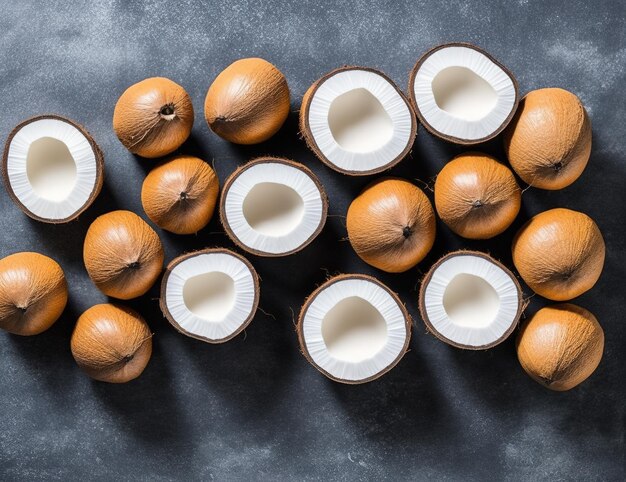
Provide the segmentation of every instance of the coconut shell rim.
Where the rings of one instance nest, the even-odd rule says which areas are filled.
[[[410,101],[393,80],[382,71],[371,67],[355,66],[346,65],[332,70],[328,72],[314,82],[307,90],[302,101],[299,118],[299,125],[300,131],[304,138],[306,143],[309,148],[323,164],[339,173],[351,176],[364,176],[378,174],[388,170],[395,166],[407,157],[411,151],[415,141],[418,127],[414,109]],[[357,171],[340,168],[330,161],[327,157],[323,155],[310,130],[309,113],[311,101],[319,87],[332,76],[349,70],[361,70],[374,73],[384,78],[397,92],[408,108],[411,115],[411,130],[408,143],[403,151],[397,156],[385,165],[364,171]]]
[[[17,124],[8,135],[3,152],[2,165],[2,177],[8,195],[24,214],[37,221],[49,224],[62,224],[67,223],[75,219],[90,207],[100,193],[104,182],[104,156],[102,150],[88,130],[83,126],[68,117],[56,114],[40,114],[26,119]],[[12,187],[7,172],[8,155],[10,147],[14,137],[22,128],[31,123],[43,119],[52,119],[68,123],[74,127],[85,137],[94,153],[96,168],[96,178],[94,186],[89,197],[81,207],[68,217],[60,219],[51,219],[41,217],[33,213],[19,200]]]
[[[396,366],[408,351],[410,342],[413,322],[412,318],[405,305],[397,294],[382,282],[373,276],[356,273],[350,274],[339,274],[328,279],[316,288],[305,300],[301,308],[296,325],[296,329],[300,351],[307,361],[318,371],[333,381],[349,385],[358,385],[374,381],[390,371]],[[387,292],[393,299],[399,307],[405,319],[406,337],[405,342],[402,349],[396,358],[388,365],[378,372],[364,379],[356,380],[347,380],[336,377],[325,370],[314,362],[307,349],[303,331],[303,325],[304,317],[310,305],[321,292],[337,282],[350,279],[358,279],[372,282]]]
[[[506,67],[488,52],[473,44],[466,42],[451,42],[438,45],[430,49],[420,56],[411,71],[409,76],[408,91],[410,100],[414,111],[420,122],[428,132],[437,137],[451,143],[467,146],[478,144],[488,141],[496,137],[504,131],[513,118],[518,108],[520,100],[519,85],[511,70]],[[464,47],[472,49],[482,54],[503,71],[511,80],[514,88],[515,98],[511,111],[507,117],[495,131],[488,135],[482,138],[469,140],[442,133],[430,125],[426,120],[419,109],[413,88],[417,74],[426,59],[439,50],[450,47]]]

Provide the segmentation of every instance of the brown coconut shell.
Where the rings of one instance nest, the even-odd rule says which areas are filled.
[[[51,327],[61,315],[66,305],[68,297],[68,290],[65,275],[59,264],[49,257],[33,252],[20,252],[8,256],[0,260],[0,328],[14,334],[27,336],[39,334]]]
[[[260,143],[270,138],[281,128],[288,116],[290,108],[290,95],[286,78],[279,69],[269,62],[260,58],[246,58],[235,61],[220,73],[210,86],[205,99],[205,118],[210,128],[221,137],[233,143],[246,145]]]
[[[277,257],[290,255],[300,251],[310,244],[319,234],[322,230],[326,222],[328,207],[328,198],[325,190],[322,184],[314,173],[304,165],[287,159],[268,156],[257,158],[238,168],[228,177],[223,186],[220,201],[220,221],[228,237],[238,246],[242,249],[252,254],[263,257]],[[242,244],[230,227],[225,216],[225,204],[228,191],[235,180],[240,175],[248,169],[258,164],[264,163],[275,163],[284,164],[299,169],[309,176],[318,188],[321,196],[323,209],[320,224],[312,235],[300,246],[288,252],[275,254],[260,251]]]
[[[161,242],[156,232],[136,214],[126,210],[118,210],[99,216],[89,227],[84,241],[83,256],[86,269],[94,284],[106,295],[125,300],[143,295],[151,288],[160,274],[163,266],[164,254]]]
[[[419,307],[420,315],[425,325],[428,332],[440,340],[448,344],[457,348],[471,350],[483,350],[491,348],[501,343],[508,338],[518,325],[520,319],[527,303],[523,298],[523,293],[520,285],[514,274],[504,265],[497,260],[486,253],[469,250],[458,250],[449,253],[440,258],[430,269],[422,281],[419,293]],[[429,320],[425,306],[425,296],[426,288],[435,272],[443,262],[453,257],[467,255],[476,256],[487,260],[502,269],[505,273],[509,275],[515,286],[518,294],[518,308],[514,321],[509,328],[500,338],[493,342],[480,346],[473,346],[458,343],[446,337],[439,333]]]
[[[507,126],[512,119],[518,107],[519,101],[519,91],[517,81],[512,72],[487,52],[473,44],[461,42],[453,42],[436,46],[425,53],[418,59],[410,74],[409,81],[408,90],[411,103],[420,123],[432,134],[437,137],[456,144],[467,145],[472,145],[488,141],[500,134]],[[414,91],[414,85],[417,74],[425,60],[437,51],[450,47],[464,47],[472,49],[481,53],[506,73],[511,80],[515,90],[515,100],[511,112],[498,129],[489,135],[479,139],[473,140],[464,139],[442,133],[438,131],[428,123],[419,109]]]
[[[78,319],[71,338],[71,349],[73,357],[81,369],[91,377],[97,380],[112,383],[124,383],[138,377],[144,370],[151,356],[152,350],[152,334],[145,320],[136,312],[126,307],[107,303],[95,305],[84,312]]]
[[[5,187],[11,199],[27,216],[38,221],[53,224],[61,224],[66,223],[75,219],[87,209],[92,204],[99,194],[103,185],[104,179],[104,157],[102,151],[91,135],[83,126],[68,118],[54,114],[44,114],[29,118],[19,123],[10,133],[5,144],[2,162],[2,174]],[[17,197],[10,183],[7,168],[8,156],[11,143],[16,134],[25,126],[31,123],[43,119],[52,119],[68,123],[80,131],[83,136],[87,139],[94,154],[96,165],[96,179],[94,187],[89,197],[85,203],[70,216],[62,219],[53,219],[43,218],[29,211]]]
[[[398,178],[382,178],[368,185],[352,202],[348,208],[346,222],[349,240],[357,255],[367,263],[384,271],[395,273],[406,271],[424,259],[434,244],[436,232],[436,221],[431,202],[421,189],[406,180]]]
[[[590,157],[592,141],[592,132],[590,119],[580,99],[572,93],[559,88],[545,88],[529,92],[522,100],[515,116],[505,132],[504,145],[510,164],[519,176],[528,184],[534,187],[551,190],[561,189],[571,184],[580,177],[586,166]]]
[[[396,366],[408,350],[411,337],[412,318],[399,296],[383,283],[374,277],[362,274],[340,274],[329,279],[312,292],[305,301],[301,309],[296,326],[296,330],[301,352],[308,362],[320,372],[333,381],[351,385],[355,385],[370,382],[379,378]],[[303,324],[306,313],[310,305],[321,292],[336,282],[351,279],[357,279],[369,281],[374,283],[386,291],[396,302],[404,316],[406,331],[406,339],[402,350],[395,360],[384,369],[374,375],[362,380],[346,380],[335,377],[322,368],[314,362],[307,349],[303,331]]]
[[[517,270],[528,286],[539,295],[552,300],[563,301],[579,296],[593,287],[601,275],[605,258],[605,245],[601,232],[596,224],[590,217],[583,213],[563,208],[556,208],[538,214],[521,227],[513,241],[512,249],[513,261]]]
[[[146,158],[155,158],[167,155],[179,148],[188,138],[192,129],[194,118],[194,111],[190,96],[183,87],[169,79],[161,77],[154,77],[145,79],[129,87],[120,97],[115,106],[113,117],[113,128],[120,141],[130,152]]]
[[[194,338],[212,344],[220,344],[229,341],[244,331],[254,318],[258,307],[260,296],[260,280],[258,275],[252,264],[244,257],[233,251],[223,248],[207,248],[185,254],[176,258],[169,263],[166,270],[161,283],[160,298],[159,302],[162,313],[172,326],[179,332],[189,337]],[[244,263],[249,269],[253,278],[255,290],[253,308],[249,316],[236,331],[227,337],[217,340],[211,339],[191,333],[182,328],[169,311],[167,307],[166,290],[169,277],[172,271],[177,265],[186,260],[204,254],[212,254],[214,253],[223,253],[235,257]]]
[[[572,304],[558,304],[542,308],[525,323],[517,337],[517,353],[521,366],[531,378],[551,390],[562,391],[570,390],[584,381],[596,370],[602,358],[604,347],[604,332],[594,315],[585,309]]]
[[[446,164],[437,176],[434,189],[436,210],[440,218],[452,231],[461,236],[472,239],[489,239],[505,231],[517,217],[521,206],[521,191],[511,170],[489,155],[477,152],[469,152],[456,157]]]
[[[354,171],[343,169],[335,165],[322,153],[311,132],[309,120],[309,116],[310,104],[317,90],[323,83],[336,74],[347,71],[358,70],[372,72],[384,78],[388,83],[394,87],[400,97],[406,104],[410,112],[413,112],[413,108],[404,94],[388,76],[379,70],[367,67],[355,66],[345,66],[330,71],[312,84],[303,96],[299,116],[299,129],[307,145],[322,162],[335,171],[352,176],[368,175],[375,174],[388,170],[404,159],[412,149],[413,141],[417,134],[417,123],[412,115],[410,140],[404,150],[395,158],[383,166],[366,171]]]
[[[146,177],[142,186],[141,199],[144,210],[149,218],[161,228],[176,234],[194,234],[206,226],[212,217],[219,192],[219,180],[214,170],[204,161],[196,157],[180,155],[174,157],[154,168]]]

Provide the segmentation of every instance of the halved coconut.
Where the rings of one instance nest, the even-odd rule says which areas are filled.
[[[308,145],[323,162],[336,171],[351,175],[364,175],[378,173],[395,165],[409,153],[415,137],[417,126],[412,109],[408,101],[391,79],[381,72],[374,69],[361,67],[343,67],[330,72],[314,83],[304,95],[300,113],[300,129]]]
[[[326,195],[321,183],[311,171],[301,164],[280,158],[264,157],[253,160],[235,171],[225,182],[220,203],[220,219],[227,234],[235,243],[248,252],[262,256],[279,256],[291,254],[305,248],[319,233],[325,224],[328,204]]]
[[[259,300],[259,277],[250,262],[238,254],[222,248],[200,250],[183,255],[173,260],[168,266],[161,285],[160,307],[166,318],[177,330],[186,335],[210,343],[223,343],[234,337],[246,328],[255,315]]]
[[[524,306],[520,285],[514,275],[503,265],[485,253],[470,251],[457,251],[448,254],[435,263],[422,282],[419,295],[419,306],[421,315],[429,331],[443,341],[455,347],[474,350],[490,348],[504,341],[512,332],[517,325]]]
[[[411,333],[411,319],[405,307],[396,294],[375,278],[359,274],[338,275],[327,281],[311,294],[303,306],[299,316],[297,328],[301,351],[311,364],[330,379],[347,384],[357,384],[374,380],[393,368],[407,351]]]
[[[71,120],[61,116],[49,114],[30,118],[17,125],[10,133],[5,146],[3,160],[3,174],[4,182],[10,197],[26,215],[38,221],[57,224],[67,222],[75,218],[90,206],[100,192],[103,181],[103,154],[91,136],[83,127]]]
[[[462,43],[451,43],[435,47],[422,56],[417,62],[411,73],[409,83],[409,94],[414,108],[421,123],[434,135],[452,142],[469,145],[486,141],[496,136],[508,125],[514,114],[519,102],[517,82],[511,73],[488,53],[473,45]]]

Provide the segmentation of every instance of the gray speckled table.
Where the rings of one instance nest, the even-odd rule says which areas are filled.
[[[68,115],[87,126],[106,155],[106,184],[95,204],[78,221],[65,226],[42,225],[23,216],[3,190],[0,195],[0,256],[21,250],[37,250],[56,258],[67,272],[71,299],[63,318],[47,333],[28,339],[0,333],[0,480],[49,480],[96,479],[127,480],[213,479],[326,480],[392,479],[503,480],[624,480],[624,463],[624,304],[626,101],[626,6],[623,1],[460,1],[272,2],[135,2],[51,2],[4,1],[0,7],[2,138],[22,119],[45,111]],[[516,74],[522,93],[542,86],[562,86],[580,95],[593,120],[594,146],[589,167],[577,183],[560,192],[525,191],[521,216],[509,231],[489,243],[465,242],[440,225],[437,246],[419,268],[402,275],[384,275],[361,262],[349,248],[341,218],[332,216],[320,237],[302,253],[280,259],[250,258],[262,277],[261,307],[274,317],[259,313],[245,334],[222,346],[212,346],[178,335],[160,315],[156,286],[146,297],[129,303],[146,317],[155,333],[153,358],[141,378],[120,387],[90,381],[75,365],[68,347],[75,318],[86,308],[105,299],[89,281],[82,264],[82,239],[92,219],[109,210],[126,207],[141,214],[140,185],[152,161],[139,161],[123,149],[111,129],[112,106],[125,87],[147,76],[170,76],[188,90],[197,108],[193,137],[182,149],[214,162],[221,181],[239,164],[258,154],[283,155],[305,163],[318,174],[329,191],[332,215],[344,215],[351,198],[371,179],[345,177],[328,170],[307,151],[297,134],[297,112],[302,94],[318,76],[344,63],[382,68],[405,90],[409,71],[420,54],[438,42],[471,41],[490,51]],[[508,264],[511,236],[528,216],[557,205],[585,211],[595,218],[604,233],[609,254],[600,284],[576,301],[596,314],[606,333],[606,352],[599,369],[586,383],[568,393],[551,393],[530,380],[518,366],[512,339],[487,352],[464,352],[450,348],[427,335],[416,311],[416,286],[421,275],[441,253],[460,247],[489,250]],[[373,273],[398,291],[416,319],[410,352],[393,371],[378,381],[364,386],[344,386],[327,381],[300,356],[291,318],[307,295],[329,272]],[[212,79],[230,62],[244,56],[263,56],[278,65],[287,76],[293,95],[292,115],[280,133],[268,143],[251,147],[229,145],[207,130],[202,113],[204,95]],[[421,128],[411,156],[394,169],[393,174],[428,181],[460,148],[435,140]],[[215,219],[198,236],[182,237],[161,233],[168,261],[185,250],[216,245],[232,247]],[[481,148],[501,156],[499,140]],[[535,296],[528,311],[532,312],[546,302]]]

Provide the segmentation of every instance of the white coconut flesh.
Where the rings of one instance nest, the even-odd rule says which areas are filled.
[[[9,145],[6,168],[9,182],[15,196],[26,209],[39,218],[53,220],[61,220],[71,217],[85,205],[92,195],[97,183],[97,164],[96,155],[89,141],[78,128],[67,122],[57,119],[39,119],[24,125],[13,137]]]
[[[432,328],[442,336],[455,344],[471,347],[480,347],[493,344],[502,338],[517,321],[520,296],[517,285],[510,275],[496,264],[482,257],[471,255],[457,255],[444,260],[434,271],[427,283],[423,297],[423,308]]]
[[[407,338],[406,320],[403,311],[394,297],[386,290],[374,282],[361,279],[345,279],[333,283],[318,293],[314,299],[308,306],[302,322],[302,334],[306,349],[312,361],[323,370],[336,379],[354,382],[368,379],[380,373],[394,363],[403,352]]]
[[[317,88],[311,100],[308,115],[310,132],[321,154],[332,164],[341,170],[356,172],[365,172],[382,168],[397,159],[405,150],[411,141],[413,115],[405,101],[391,83],[386,78],[372,71],[355,69],[338,72],[322,82]]]
[[[461,46],[448,46],[435,51],[423,61],[415,75],[413,86],[415,103],[421,115],[430,127],[445,136],[470,141],[477,141],[488,137],[500,129],[510,116],[516,104],[516,89],[511,76],[485,54],[472,48]]]
[[[309,240],[323,222],[324,202],[318,185],[306,172],[291,165],[275,162],[265,162],[254,165],[243,171],[234,179],[225,195],[224,208],[224,217],[232,233],[243,246],[262,253],[277,254],[287,253],[297,249]]]
[[[173,320],[187,333],[214,341],[218,341],[228,337],[240,330],[241,326],[248,321],[255,307],[256,289],[254,277],[249,267],[237,257],[226,253],[204,253],[186,259],[177,264],[170,272],[165,286],[166,307]]]

